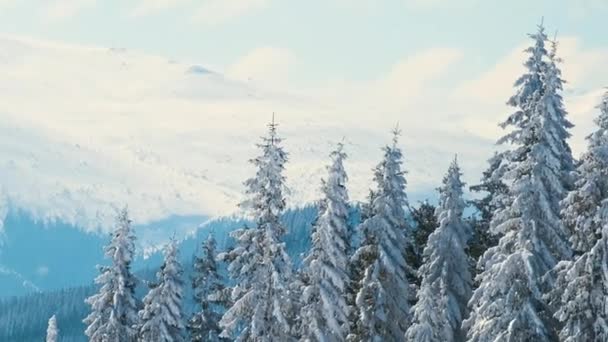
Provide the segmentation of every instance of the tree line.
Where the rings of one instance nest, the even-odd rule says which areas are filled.
[[[294,267],[283,242],[286,230],[279,217],[286,210],[284,169],[288,159],[274,120],[259,145],[260,154],[251,161],[257,173],[245,182],[247,196],[241,206],[250,211],[254,224],[231,232],[235,245],[219,254],[212,237],[204,242],[200,255],[194,261],[195,275],[192,284],[199,309],[190,317],[185,317],[182,307],[184,283],[175,240],[165,247],[165,260],[142,302],[134,293],[137,281],[130,268],[134,253],[134,237],[126,208],[118,214],[115,232],[105,251],[111,265],[100,267],[99,291],[87,299],[92,311],[84,320],[89,341],[329,341],[448,341],[608,341],[608,199],[608,92],[598,106],[597,130],[588,137],[588,150],[576,161],[567,142],[573,125],[568,119],[561,94],[563,89],[557,40],[549,40],[541,24],[526,51],[525,72],[515,83],[515,93],[507,102],[514,112],[501,124],[507,133],[497,141],[503,146],[490,160],[481,182],[470,189],[485,195],[469,203],[478,208],[475,218],[465,219],[464,185],[457,157],[452,161],[440,186],[437,208],[424,204],[410,212],[419,225],[413,226],[407,215],[406,181],[398,127],[393,132],[392,141],[382,149],[382,159],[373,170],[374,186],[361,210],[361,223],[352,228],[344,146],[339,143],[329,157],[317,218],[312,227],[312,243],[299,268]],[[51,317],[48,342],[57,336],[57,322]],[[219,263],[227,265],[228,280],[219,271]]]

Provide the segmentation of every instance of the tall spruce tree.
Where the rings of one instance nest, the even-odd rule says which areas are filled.
[[[380,334],[375,333],[376,319],[368,314],[367,303],[374,307],[377,301],[369,297],[369,289],[370,283],[363,282],[367,272],[371,274],[377,260],[377,250],[369,231],[364,230],[360,232],[359,247],[355,249],[350,257],[348,267],[348,271],[350,279],[346,297],[347,303],[350,309],[349,316],[350,330],[346,340],[349,342],[358,342],[369,336],[375,336]],[[363,221],[372,216],[373,191],[369,191],[368,202],[361,205],[361,214]],[[368,289],[363,289],[365,285]]]
[[[554,296],[557,309],[555,316],[561,323],[559,334],[560,341],[569,342],[587,341],[592,342],[602,342],[608,340],[608,276],[607,266],[608,259],[608,205],[606,199],[601,208],[602,213],[598,213],[598,217],[602,223],[601,234],[592,248],[573,261],[560,263],[557,267],[557,285],[549,296]]]
[[[418,296],[418,301],[413,308],[413,322],[406,334],[406,340],[414,342],[441,342],[464,341],[464,335],[461,330],[461,324],[467,313],[467,303],[470,297],[472,283],[469,259],[466,253],[467,243],[472,234],[471,227],[464,222],[463,214],[466,204],[463,198],[463,185],[460,169],[455,158],[450,166],[440,189],[440,200],[436,212],[439,227],[429,236],[423,255],[424,262],[419,271],[422,280]]]
[[[544,110],[551,119],[547,123],[552,131],[553,141],[553,152],[559,157],[560,165],[560,169],[563,186],[568,190],[572,189],[573,183],[572,174],[575,168],[575,163],[571,149],[567,142],[571,135],[568,130],[575,126],[567,119],[567,113],[564,106],[562,94],[564,81],[562,75],[559,65],[562,61],[557,55],[558,41],[555,39],[550,42],[550,49],[548,53],[549,58],[545,68],[544,82],[545,86],[543,97]]]
[[[92,312],[84,319],[84,323],[88,325],[85,332],[91,342],[99,342],[122,341],[126,342],[135,341],[137,336],[136,326],[138,322],[137,309],[137,301],[135,295],[136,279],[131,271],[131,264],[133,260],[135,247],[134,243],[135,237],[132,230],[127,208],[123,208],[118,214],[116,221],[116,227],[109,245],[105,247],[105,256],[112,261],[110,266],[98,266],[101,273],[94,281],[100,286],[99,292],[85,300],[92,307]]]
[[[351,316],[351,331],[347,338],[348,342],[365,341],[380,342],[385,340],[387,333],[387,315],[385,295],[385,291],[382,287],[380,280],[381,265],[379,259],[378,246],[369,232],[364,232],[365,236],[364,241],[361,247],[357,249],[352,257],[352,262],[356,270],[355,274],[356,278],[354,286],[356,291],[353,298],[354,304],[354,310]]]
[[[183,292],[182,269],[178,259],[179,255],[176,240],[171,240],[164,249],[164,261],[160,269],[157,274],[157,282],[152,287],[144,298],[144,307],[139,313],[140,320],[139,337],[139,342],[178,342],[185,341],[184,336],[183,312],[182,307]]]
[[[562,202],[562,214],[564,223],[571,236],[572,249],[579,255],[588,251],[592,248],[601,234],[602,221],[598,218],[597,213],[601,203],[608,195],[608,176],[608,92],[603,97],[599,107],[600,113],[595,121],[598,127],[596,131],[587,137],[588,145],[588,151],[582,155],[581,159],[574,175],[576,180],[574,188]]]
[[[416,226],[414,237],[414,246],[416,258],[412,266],[413,266],[417,269],[421,266],[423,257],[422,258],[423,251],[427,243],[429,235],[437,228],[438,224],[436,214],[435,216],[436,207],[425,200],[424,202],[420,203],[418,207],[411,208],[412,218]]]
[[[286,230],[280,221],[280,215],[285,209],[283,169],[288,156],[281,146],[281,140],[277,134],[277,126],[273,121],[269,126],[269,133],[258,146],[262,150],[262,154],[251,161],[256,168],[256,176],[246,181],[247,193],[250,197],[249,201],[244,202],[243,206],[251,208],[256,227],[237,230],[230,235],[236,240],[236,247],[225,253],[220,254],[220,259],[230,262],[228,269],[231,276],[237,285],[232,289],[231,296],[232,305],[221,318],[220,325],[223,329],[222,337],[231,337],[239,341],[265,342],[276,341],[289,341],[293,339],[291,297],[289,286],[292,273],[291,261],[285,250],[285,246],[282,240]]]
[[[328,168],[328,175],[327,180],[322,182],[323,197],[319,216],[313,227],[312,240],[312,246],[309,254],[304,260],[304,270],[307,282],[304,287],[302,299],[303,303],[300,313],[302,331],[301,336],[302,341],[344,341],[349,331],[348,321],[349,311],[346,301],[346,290],[349,282],[348,269],[348,217],[349,213],[348,196],[346,187],[347,175],[344,169],[343,161],[346,157],[342,144],[338,144],[337,149],[330,154],[331,164]]]
[[[583,154],[577,169],[575,187],[564,200],[562,213],[566,225],[572,233],[571,241],[575,250],[579,256],[573,261],[562,261],[556,268],[557,282],[547,297],[556,309],[555,317],[563,324],[559,334],[560,340],[565,342],[586,341],[604,341],[608,340],[608,215],[608,94],[606,92],[599,107],[600,114],[596,121],[598,129],[587,138],[589,144],[587,152]]]
[[[194,313],[189,322],[190,339],[194,342],[215,342],[225,340],[219,337],[221,331],[219,324],[223,311],[227,303],[224,283],[219,273],[218,265],[216,261],[216,242],[212,234],[208,238],[202,245],[202,255],[194,260],[194,275],[192,285],[194,294],[194,298],[199,307],[199,311]]]
[[[510,200],[508,196],[508,188],[503,179],[505,168],[505,152],[501,153],[496,153],[489,161],[489,168],[483,172],[481,182],[470,187],[470,191],[478,193],[484,193],[485,195],[478,199],[469,201],[479,213],[471,218],[470,223],[474,232],[473,238],[470,244],[469,252],[472,258],[476,261],[484,254],[487,249],[496,245],[499,239],[490,232],[490,225],[493,215],[499,208],[502,209],[509,204],[504,202]]]
[[[527,71],[516,83],[518,91],[507,103],[517,109],[501,126],[509,127],[513,130],[498,142],[511,144],[515,147],[507,154],[508,162],[505,178],[509,187],[508,193],[510,205],[496,211],[491,222],[491,231],[501,236],[498,245],[488,250],[479,261],[482,272],[479,276],[480,285],[475,291],[469,304],[472,311],[470,317],[464,323],[469,341],[551,341],[555,339],[556,329],[547,305],[542,296],[542,277],[561,260],[568,259],[571,255],[567,232],[560,221],[559,204],[566,191],[567,169],[564,159],[568,149],[565,140],[570,125],[562,114],[557,114],[554,105],[550,105],[556,88],[552,84],[550,68],[551,60],[545,48],[547,37],[541,24],[537,33],[532,35],[535,44],[527,49],[529,57],[525,64]]]
[[[396,128],[394,132],[393,144],[384,148],[384,158],[374,171],[374,179],[378,185],[371,204],[371,215],[361,225],[365,238],[361,246],[354,256],[354,262],[361,266],[357,287],[358,291],[355,299],[357,314],[355,334],[350,338],[374,341],[395,341],[402,340],[410,321],[410,305],[411,293],[408,277],[415,272],[408,263],[406,254],[411,248],[412,230],[406,219],[405,210],[407,206],[407,197],[405,192],[406,182],[402,165],[402,153],[398,146],[398,137],[400,133]]]
[[[47,329],[46,342],[57,342],[58,338],[59,330],[58,330],[56,317],[54,314],[49,320]]]

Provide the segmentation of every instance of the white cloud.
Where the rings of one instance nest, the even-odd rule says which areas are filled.
[[[397,120],[402,117],[404,112],[416,111],[422,102],[434,102],[441,90],[440,82],[463,57],[463,51],[453,48],[430,48],[402,58],[380,75],[372,80],[354,82],[350,80],[340,80],[326,83],[319,87],[318,93],[329,103],[339,104],[339,106],[348,106],[351,110],[364,108],[369,111],[381,111],[385,117]],[[361,119],[375,121],[376,117],[363,115]],[[417,116],[412,118],[418,120]]]
[[[263,8],[270,4],[270,0],[202,0],[194,14],[193,20],[196,22],[211,26],[220,24],[232,19]]]
[[[49,20],[56,21],[63,20],[72,17],[77,14],[81,11],[85,9],[94,6],[98,0],[52,0],[43,10],[45,18]]]
[[[376,88],[375,92],[391,98],[395,101],[400,102],[425,96],[424,92],[429,90],[429,83],[446,74],[463,56],[463,52],[457,49],[449,48],[432,48],[402,60],[393,67],[388,74],[375,83]]]
[[[287,49],[274,47],[263,47],[252,50],[227,69],[227,75],[235,79],[246,82],[250,82],[268,87],[275,87],[284,85],[288,79],[290,71],[296,62],[296,59],[293,53]]]

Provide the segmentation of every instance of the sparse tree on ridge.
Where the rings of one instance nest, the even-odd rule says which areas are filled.
[[[183,322],[183,316],[182,303],[183,293],[182,269],[178,259],[179,255],[176,241],[172,239],[165,248],[164,253],[164,262],[157,274],[157,281],[152,287],[144,298],[144,307],[139,313],[140,320],[139,337],[139,341],[144,342],[178,342],[185,341],[184,336],[185,328]]]
[[[281,146],[281,140],[277,134],[277,126],[273,121],[269,126],[269,132],[259,145],[263,153],[251,161],[256,168],[256,175],[245,182],[250,199],[242,205],[252,209],[255,227],[234,231],[231,235],[236,241],[236,246],[230,251],[220,254],[219,258],[229,262],[228,270],[236,284],[231,293],[232,305],[223,316],[220,322],[223,331],[221,336],[239,341],[264,342],[293,340],[292,319],[293,310],[290,289],[290,282],[292,278],[292,265],[282,240],[286,230],[280,221],[280,216],[285,208],[285,200],[283,195],[285,188],[285,180],[283,174],[284,167],[288,156]]]
[[[307,282],[302,292],[302,300],[304,304],[300,311],[301,331],[301,341],[318,341],[323,342],[344,341],[349,331],[348,317],[349,311],[346,301],[346,290],[349,282],[348,273],[348,217],[349,213],[348,196],[346,187],[347,175],[344,169],[343,161],[346,157],[342,144],[338,144],[338,148],[329,155],[332,162],[328,169],[328,176],[322,185],[323,198],[319,216],[313,227],[311,250],[304,261],[304,270]]]
[[[96,284],[101,285],[98,293],[90,297],[85,301],[91,306],[92,312],[85,318],[84,323],[88,325],[85,333],[91,342],[121,341],[128,342],[135,341],[137,335],[136,326],[138,322],[137,309],[137,301],[135,295],[136,279],[132,273],[131,266],[134,257],[135,247],[134,243],[135,237],[132,230],[128,211],[125,207],[118,214],[116,221],[116,227],[109,245],[105,247],[105,256],[112,261],[110,266],[99,266],[101,274],[95,279]]]
[[[57,342],[58,338],[59,330],[58,331],[56,316],[54,315],[49,319],[48,324],[46,339],[46,342]]]
[[[215,342],[225,340],[219,337],[221,330],[219,326],[219,322],[226,304],[225,291],[224,283],[219,274],[218,265],[216,261],[216,242],[213,235],[209,235],[208,239],[203,243],[201,256],[196,258],[194,262],[194,268],[193,287],[195,299],[199,307],[199,311],[194,313],[189,322],[190,339],[194,342]]]
[[[478,262],[483,271],[478,277],[480,284],[473,294],[470,303],[471,315],[464,323],[468,340],[472,342],[501,341],[553,341],[556,337],[556,328],[543,295],[543,277],[560,261],[571,257],[567,231],[562,225],[559,210],[559,202],[563,199],[567,189],[567,168],[563,161],[568,150],[565,140],[570,123],[564,118],[565,112],[556,113],[551,94],[556,88],[551,79],[550,60],[545,45],[547,38],[541,24],[537,32],[531,36],[535,44],[527,49],[529,57],[525,64],[526,72],[516,83],[517,93],[507,102],[517,110],[501,125],[505,128],[509,127],[513,130],[499,141],[514,144],[514,149],[509,151],[505,179],[509,187],[508,196],[510,205],[499,209],[494,213],[491,224],[492,233],[501,236],[498,245],[489,249]]]
[[[450,166],[440,189],[440,200],[436,212],[439,223],[437,228],[429,237],[423,255],[423,263],[418,272],[422,279],[417,302],[413,309],[413,322],[406,334],[406,340],[414,342],[441,342],[464,341],[464,336],[460,328],[462,321],[467,315],[467,303],[470,297],[472,283],[469,259],[466,253],[467,243],[472,234],[471,227],[463,220],[463,214],[466,204],[462,197],[464,183],[460,180],[461,174],[456,158]]]

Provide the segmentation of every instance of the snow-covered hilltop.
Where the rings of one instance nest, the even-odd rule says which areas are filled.
[[[351,113],[293,94],[262,90],[251,85],[231,80],[200,65],[174,62],[166,59],[125,50],[58,44],[22,38],[0,37],[0,157],[1,199],[11,207],[25,210],[41,219],[58,219],[92,229],[100,225],[107,227],[115,212],[114,206],[128,204],[135,222],[144,223],[176,214],[224,215],[233,212],[243,190],[242,183],[250,169],[246,161],[255,153],[252,145],[265,130],[265,124],[274,111],[284,133],[291,162],[286,171],[290,193],[287,198],[290,206],[319,198],[317,182],[323,171],[324,159],[333,144],[344,137],[352,155],[346,166],[350,171],[353,199],[364,199],[370,179],[369,171],[375,163],[374,159],[395,121],[393,117],[374,114],[376,124],[363,123]],[[440,168],[432,167],[441,156],[451,154],[454,148],[443,141],[420,140],[434,129],[408,123],[414,118],[404,116],[399,119],[403,128],[406,158],[417,162],[408,163],[412,192],[432,190],[434,182],[440,178]],[[474,137],[464,141],[455,138],[454,145],[470,145]],[[485,150],[472,152],[481,157],[470,160],[484,160]]]
[[[397,121],[404,130],[402,139],[412,202],[431,195],[455,151],[461,156],[463,171],[469,183],[476,180],[493,148],[493,136],[485,129],[474,129],[467,120],[458,120],[464,107],[453,98],[460,93],[445,94],[445,106],[438,107],[436,98],[420,99],[398,83],[387,85],[398,99],[417,104],[412,108],[381,99],[376,89],[363,96],[354,96],[348,87],[321,94],[314,91],[263,88],[261,82],[233,80],[203,63],[184,63],[123,49],[60,44],[19,37],[0,36],[0,217],[10,208],[24,210],[36,217],[47,220],[57,219],[90,229],[109,227],[116,208],[128,204],[135,223],[142,224],[175,215],[228,215],[234,212],[243,190],[242,182],[252,170],[246,161],[255,154],[254,145],[274,111],[291,160],[286,170],[288,207],[319,199],[318,180],[323,174],[324,158],[335,143],[343,139],[351,157],[344,164],[350,176],[350,193],[353,200],[364,200],[371,182],[370,172],[391,128]],[[500,109],[488,111],[484,106],[484,121],[495,123],[503,113]],[[424,78],[426,84],[435,82],[436,76]],[[467,103],[465,109],[476,105]]]

